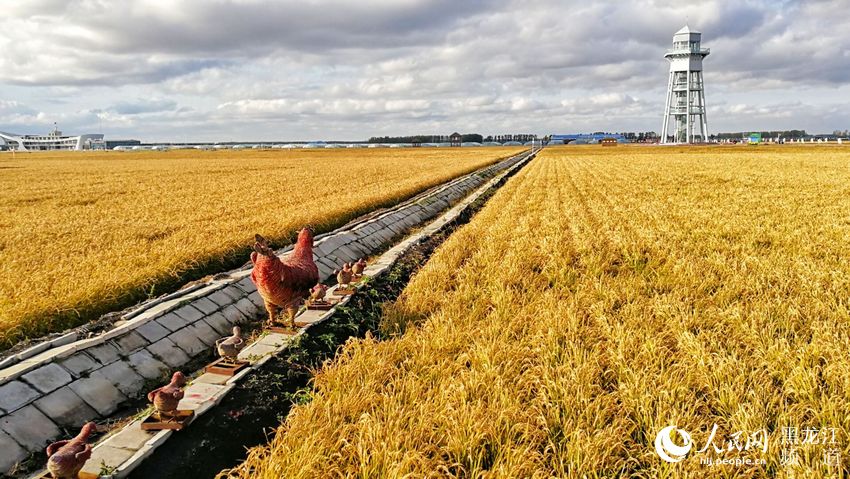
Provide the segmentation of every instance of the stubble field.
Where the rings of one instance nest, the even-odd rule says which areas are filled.
[[[382,339],[351,340],[334,361],[317,374],[309,403],[295,407],[268,446],[255,448],[234,475],[253,478],[364,477],[845,477],[850,457],[850,265],[850,149],[818,147],[639,148],[551,147],[507,183],[472,221],[449,238],[383,316]],[[658,431],[671,424],[691,433],[691,452],[675,465],[660,460],[653,446]],[[765,464],[707,466],[699,463],[705,458],[765,460]],[[810,430],[816,430],[817,444],[802,443]],[[839,465],[829,465],[829,455],[839,455]],[[761,449],[762,430],[767,437],[767,452]],[[718,427],[712,444],[707,443],[714,424]],[[794,427],[798,437],[783,436]]]
[[[255,232],[265,235],[277,246],[285,245],[304,224],[312,224],[321,233],[380,206],[388,206],[425,189],[519,152],[522,148],[462,148],[453,149],[391,149],[256,151],[207,151],[63,153],[3,154],[0,158],[0,351],[22,338],[61,330],[152,295],[157,295],[201,275],[246,262],[247,249]]]

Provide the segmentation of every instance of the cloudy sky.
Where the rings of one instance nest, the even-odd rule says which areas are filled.
[[[0,130],[21,133],[45,132],[56,122],[68,133],[106,132],[107,137],[165,141],[364,139],[374,135],[467,132],[490,134],[660,130],[668,67],[662,53],[671,46],[672,34],[686,23],[703,32],[703,45],[713,51],[704,63],[710,132],[802,128],[815,133],[850,127],[850,0],[723,0],[701,1],[645,0],[284,0],[17,0],[3,2],[0,30]]]

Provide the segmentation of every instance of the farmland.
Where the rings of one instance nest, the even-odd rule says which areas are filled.
[[[295,407],[268,446],[255,448],[235,475],[264,478],[351,477],[690,477],[723,476],[843,477],[844,472],[822,461],[826,450],[834,450],[846,461],[850,452],[850,359],[847,354],[850,323],[850,151],[823,147],[639,148],[560,147],[547,149],[495,195],[473,221],[452,235],[383,315],[381,339],[350,340],[333,363],[318,372],[309,403]],[[696,447],[677,465],[661,461],[652,445],[658,431],[671,424],[690,432]],[[835,443],[785,446],[781,435],[783,427],[835,429]],[[767,448],[727,449],[727,441],[738,431],[747,439],[763,429],[769,439]],[[706,466],[700,458],[738,458],[765,460],[765,464]],[[719,452],[707,445],[716,423]],[[785,447],[794,447],[796,461],[785,465]]]
[[[255,232],[264,234],[278,247],[289,242],[298,228],[311,223],[319,232],[327,231],[377,207],[388,206],[425,189],[518,152],[522,148],[465,148],[459,149],[243,151],[207,151],[63,153],[4,154],[0,159],[0,350],[23,338],[63,330],[106,312],[174,288],[191,279],[246,262],[248,246]]]

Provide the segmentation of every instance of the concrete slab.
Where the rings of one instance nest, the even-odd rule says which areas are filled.
[[[241,289],[237,287],[235,283],[233,283],[219,290],[219,292],[230,297],[231,301],[227,304],[233,304],[246,295]],[[247,279],[250,281],[250,278]]]
[[[99,346],[93,347],[86,349],[86,353],[88,354],[102,364],[106,365],[118,360],[120,356],[117,348],[111,344],[107,343]]]
[[[265,304],[264,300],[258,290],[248,295],[240,301],[236,303],[236,306],[245,313],[240,304],[244,305],[250,309],[250,304],[261,310],[265,310]]]
[[[140,393],[146,379],[132,369],[126,361],[117,361],[91,373],[91,377],[100,377],[106,380],[119,389],[126,397],[135,397]]]
[[[15,355],[19,361],[23,361],[39,354],[49,349],[51,344],[48,342],[43,342],[24,350],[20,352]]]
[[[215,318],[219,315],[223,316],[229,324],[225,332],[230,331],[233,324],[240,324],[246,321],[248,317],[235,305],[231,305],[222,309],[221,311],[207,317],[208,322],[218,331],[218,327],[212,322],[216,320],[210,318]]]
[[[171,331],[156,321],[150,321],[137,327],[135,331],[145,338],[147,340],[151,342],[156,342],[167,336]]]
[[[253,362],[258,360],[264,356],[273,354],[273,353],[277,352],[277,347],[267,345],[258,343],[254,343],[241,351],[238,356],[239,359]]]
[[[141,420],[136,420],[105,440],[102,444],[107,446],[126,449],[137,450],[141,448],[154,437],[155,432],[145,431],[141,429]]]
[[[192,322],[173,312],[169,312],[155,320],[156,322],[164,327],[170,331],[176,331],[184,327]]]
[[[34,402],[34,405],[43,413],[61,427],[76,428],[81,426],[88,421],[98,416],[98,413],[87,404],[72,390],[66,386]]]
[[[144,349],[132,354],[128,358],[128,362],[133,369],[140,375],[146,379],[160,379],[164,377],[169,369],[167,365],[154,358],[152,354]]]
[[[69,372],[57,364],[53,363],[49,363],[24,375],[20,378],[42,393],[49,393],[71,382],[72,378]]]
[[[35,363],[28,360],[26,361],[20,362],[7,367],[0,371],[0,383],[4,383],[18,378],[22,375],[39,367],[42,363]]]
[[[28,457],[28,453],[7,434],[0,431],[0,473],[4,473],[9,471],[18,463]]]
[[[227,376],[219,374],[205,373],[198,377],[193,381],[196,383],[201,383],[218,385],[222,385],[228,382],[231,376]]]
[[[199,321],[188,327],[190,328],[192,333],[208,347],[212,347],[215,345],[215,341],[222,336],[205,321]]]
[[[194,333],[194,329],[187,327],[171,334],[169,337],[178,347],[184,351],[191,357],[193,357],[209,350],[209,346],[205,345]]]
[[[317,265],[318,267],[320,281],[324,281],[326,279],[331,277],[333,273],[333,269],[330,268],[320,263]]]
[[[58,362],[58,364],[70,372],[74,377],[78,377],[95,369],[101,366],[95,360],[83,352],[79,352],[63,360]]]
[[[125,357],[134,352],[135,352],[151,343],[135,331],[130,331],[130,332],[114,339],[114,343],[118,349],[120,355]]]
[[[241,299],[241,297],[235,299],[233,298],[222,290],[219,290],[206,297],[211,301],[216,304],[220,308],[226,306],[233,303],[239,299]]]
[[[38,391],[26,384],[20,381],[13,381],[0,386],[0,409],[8,413],[16,410],[31,402],[40,396]]]
[[[60,436],[61,432],[57,426],[47,417],[33,405],[29,405],[7,416],[0,418],[0,428],[16,440],[16,442],[31,452],[39,451],[45,447],[51,440]]]
[[[234,284],[241,290],[246,294],[249,294],[256,291],[256,287],[250,277],[250,276],[247,277]]]
[[[182,307],[175,310],[174,313],[186,320],[187,324],[197,321],[203,318],[205,314],[198,309],[192,306],[198,301],[193,301],[192,304],[187,304]]]
[[[188,386],[184,391],[184,397],[178,405],[178,409],[187,409],[196,410],[205,403],[212,402],[216,402],[215,397],[218,392],[224,390],[227,386],[195,382]]]
[[[99,475],[103,469],[111,470],[116,469],[120,466],[127,460],[134,455],[136,451],[129,449],[112,447],[107,445],[103,445],[95,448],[90,459],[84,465],[82,472]]]
[[[291,335],[287,335],[276,333],[269,333],[260,338],[256,343],[270,346],[276,348],[280,348],[290,342],[292,337]]]
[[[314,323],[330,315],[330,311],[310,310],[306,310],[296,318],[299,323],[303,322],[306,323]]]
[[[203,321],[207,324],[216,332],[219,337],[224,336],[232,330],[232,326],[221,312],[217,312],[212,315],[207,317]]]
[[[236,308],[248,318],[255,318],[259,315],[261,311],[264,311],[264,304],[262,299],[258,293],[255,292],[239,301],[235,304]]]
[[[329,236],[317,242],[315,246],[324,253],[328,253],[333,251],[344,243],[338,236]]]
[[[192,302],[191,306],[201,311],[205,315],[209,315],[221,308],[220,306],[212,301],[207,297],[203,297],[197,299]]]
[[[102,377],[94,376],[79,379],[67,386],[102,416],[106,416],[116,411],[119,404],[127,399],[110,381]]]
[[[360,241],[355,242],[351,243],[346,246],[354,253],[357,259],[368,257],[371,253],[371,248],[366,245]]]
[[[345,262],[350,263],[354,262],[357,258],[357,254],[350,249],[347,245],[343,245],[338,248],[333,252],[339,258]]]
[[[172,341],[168,338],[164,338],[159,341],[145,348],[156,357],[171,368],[178,368],[190,360],[189,356]]]

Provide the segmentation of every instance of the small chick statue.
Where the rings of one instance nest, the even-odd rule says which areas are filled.
[[[179,371],[174,373],[169,384],[148,393],[147,397],[149,402],[153,403],[156,411],[161,417],[171,417],[175,415],[179,402],[184,396],[184,392],[182,388],[186,385],[186,379],[182,372]]]
[[[358,279],[362,277],[364,271],[367,265],[366,261],[361,257],[357,262],[352,265],[352,272],[354,277]]]
[[[216,347],[220,356],[230,361],[236,361],[239,353],[245,346],[246,344],[241,335],[241,329],[237,326],[233,326],[233,336],[222,338],[216,341]]]
[[[348,289],[351,282],[353,278],[353,275],[350,263],[345,263],[342,269],[338,271],[334,271],[337,273],[337,281],[340,288],[344,289]]]
[[[94,422],[89,422],[82,427],[81,431],[77,436],[70,440],[59,441],[51,444],[47,447],[46,452],[48,456],[47,469],[53,479],[76,479],[80,471],[86,462],[92,455],[92,446],[87,443],[89,436],[96,430],[96,426]]]
[[[328,289],[326,285],[319,283],[314,286],[311,290],[311,294],[309,299],[310,304],[323,303]]]

